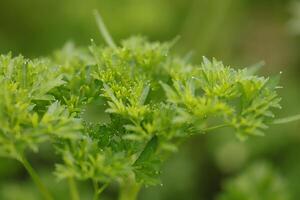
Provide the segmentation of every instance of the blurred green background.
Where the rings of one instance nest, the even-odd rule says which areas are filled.
[[[282,71],[281,90],[283,109],[277,115],[282,117],[300,113],[300,2],[285,0],[83,0],[0,0],[0,54],[11,52],[15,55],[22,54],[30,58],[48,55],[55,50],[61,48],[67,41],[73,41],[77,46],[89,45],[91,37],[98,43],[104,43],[98,31],[92,12],[95,8],[100,11],[114,39],[119,41],[133,35],[145,35],[151,40],[163,41],[172,39],[179,35],[181,38],[174,48],[174,52],[183,55],[192,52],[194,62],[199,62],[203,56],[215,57],[236,68],[250,66],[262,60],[267,64],[261,69],[261,74],[276,74]],[[162,179],[163,186],[144,188],[139,196],[140,200],[150,200],[157,199],[170,200],[275,200],[300,199],[300,122],[295,122],[291,124],[271,127],[267,132],[265,137],[251,138],[244,142],[239,142],[229,130],[223,130],[206,135],[200,135],[182,146],[181,150],[168,161],[164,168]],[[0,158],[0,199],[6,200],[41,199],[33,184],[24,170],[16,161]],[[68,191],[65,183],[57,181],[51,172],[54,168],[53,164],[57,159],[51,148],[45,145],[38,154],[31,155],[30,159],[42,175],[49,188],[54,191],[57,199],[67,199]],[[81,183],[81,194],[84,199],[91,199],[90,183]],[[116,186],[112,186],[105,194],[105,199],[116,199]]]

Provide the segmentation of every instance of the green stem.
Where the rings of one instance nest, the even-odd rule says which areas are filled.
[[[98,184],[97,181],[93,181],[94,191],[94,195],[93,200],[98,200],[99,198],[98,188]]]
[[[80,198],[77,187],[76,183],[74,179],[75,178],[71,178],[71,176],[68,180],[69,187],[70,191],[70,195],[72,200],[80,200]]]
[[[230,125],[228,124],[220,124],[222,125],[218,125],[210,127],[205,128],[200,131],[204,132],[208,132],[216,129],[227,127]]]
[[[105,189],[108,185],[108,183],[103,184],[100,188],[99,185],[97,181],[93,180],[94,191],[94,195],[93,200],[98,200],[100,196],[100,195]]]
[[[198,130],[192,130],[192,133],[204,133],[212,131],[218,129],[226,127],[228,127],[231,125],[229,124],[221,124],[219,125],[213,126],[205,128]]]
[[[29,162],[24,156],[20,156],[20,160],[23,165],[24,166],[31,177],[33,181],[34,181],[40,192],[45,200],[53,200],[53,199],[50,193],[42,182],[40,178]]]
[[[97,10],[94,10],[94,14],[99,30],[103,37],[106,43],[112,48],[116,48],[116,45],[108,31],[108,29],[107,29],[103,20],[101,16]]]
[[[141,188],[141,185],[135,182],[134,180],[130,179],[128,180],[123,182],[120,186],[120,191],[119,200],[136,200],[139,192]]]
[[[300,120],[300,114],[299,114],[297,115],[296,115],[288,117],[277,119],[272,123],[274,124],[284,124]]]

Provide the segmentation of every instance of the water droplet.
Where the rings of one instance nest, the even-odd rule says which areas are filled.
[[[280,74],[283,74],[282,70],[281,72],[280,70]]]

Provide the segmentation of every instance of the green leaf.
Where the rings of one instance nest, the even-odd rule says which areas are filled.
[[[152,157],[155,153],[157,149],[158,145],[158,138],[157,136],[153,136],[150,140],[146,145],[142,152],[141,153],[138,158],[135,162],[134,165],[138,165],[150,159],[150,157]]]
[[[150,85],[146,85],[148,86],[145,86],[142,92],[139,103],[141,104],[139,105],[144,105],[144,103],[145,103],[150,90]]]

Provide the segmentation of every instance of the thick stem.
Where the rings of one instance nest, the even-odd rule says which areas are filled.
[[[138,196],[138,194],[141,188],[141,185],[137,183],[132,179],[128,179],[128,180],[121,183],[120,187],[120,191],[119,200],[136,200]]]
[[[40,178],[29,162],[24,156],[20,156],[20,160],[23,165],[24,166],[31,177],[33,181],[34,181],[40,192],[45,200],[53,200],[53,199],[50,193],[42,182]]]
[[[69,187],[70,191],[70,195],[72,200],[80,200],[80,198],[77,187],[76,183],[74,179],[70,177],[68,180]]]

